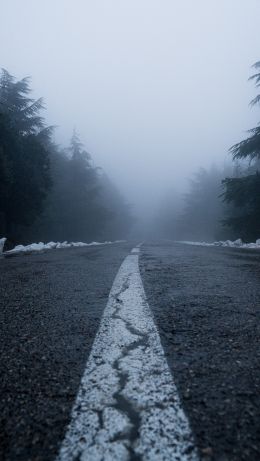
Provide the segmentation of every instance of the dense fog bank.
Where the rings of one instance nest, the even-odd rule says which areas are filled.
[[[95,166],[91,156],[86,150],[75,129],[68,148],[62,148],[53,141],[54,127],[47,126],[42,114],[44,105],[42,99],[34,100],[31,96],[29,78],[17,80],[4,69],[0,79],[0,234],[7,237],[10,244],[38,241],[72,241],[113,240],[125,238],[167,238],[178,240],[210,241],[241,238],[245,241],[254,241],[260,237],[260,124],[248,131],[248,137],[230,148],[230,162],[224,167],[199,168],[190,180],[186,193],[177,195],[175,191],[166,194],[159,207],[151,200],[143,214],[143,218],[136,222],[131,208],[103,170]],[[254,65],[256,71],[251,78],[256,84],[256,88],[260,87],[260,61]],[[256,95],[250,104],[254,106],[259,105],[260,95]],[[174,190],[174,178],[172,184]]]

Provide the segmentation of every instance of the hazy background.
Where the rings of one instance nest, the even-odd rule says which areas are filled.
[[[260,58],[260,38],[259,34],[260,0],[43,0],[0,0],[0,65],[19,78],[30,74],[36,97],[43,96],[48,109],[46,116],[48,123],[59,124],[55,139],[62,144],[67,144],[75,125],[96,164],[104,168],[128,199],[142,212],[151,204],[155,205],[168,188],[185,189],[187,179],[199,165],[208,167],[212,162],[222,162],[227,156],[227,149],[245,136],[245,130],[257,124],[257,111],[249,109],[248,104],[255,94],[254,86],[247,82],[252,64]]]

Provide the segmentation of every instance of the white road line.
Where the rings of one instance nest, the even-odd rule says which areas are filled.
[[[146,300],[138,264],[138,254],[132,253],[123,262],[113,284],[102,320],[91,351],[72,413],[71,422],[61,446],[57,461],[130,461],[134,460],[155,461],[197,461],[198,457],[187,419],[182,409],[179,397],[161,345],[160,338],[149,307]]]

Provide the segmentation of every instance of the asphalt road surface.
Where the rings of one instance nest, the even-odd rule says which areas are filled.
[[[0,301],[1,307],[0,362],[0,459],[32,461],[65,460],[153,460],[196,459],[224,461],[260,460],[260,383],[259,362],[260,252],[255,250],[196,247],[168,242],[143,243],[139,253],[130,253],[136,243],[125,243],[96,247],[46,251],[41,253],[4,257],[0,258]],[[86,424],[93,437],[90,443],[86,432]],[[147,420],[148,405],[154,419]],[[97,421],[90,417],[94,410],[99,417]],[[144,287],[149,308],[143,297]],[[138,258],[142,278],[138,274]],[[109,451],[104,451],[109,439]]]

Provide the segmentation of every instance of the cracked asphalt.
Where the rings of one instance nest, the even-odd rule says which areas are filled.
[[[235,249],[194,247],[168,242],[155,242],[143,245],[140,258],[141,273],[146,294],[181,401],[193,431],[202,459],[218,461],[255,461],[260,459],[260,412],[259,393],[260,385],[259,360],[260,252]],[[1,355],[0,368],[0,458],[4,461],[14,460],[33,461],[54,460],[65,435],[71,412],[108,297],[113,281],[121,264],[135,244],[123,243],[109,246],[47,251],[40,254],[19,255],[0,259],[0,351]]]
[[[181,408],[177,391],[172,378],[149,307],[146,301],[138,265],[138,255],[132,253],[123,262],[114,282],[86,368],[72,413],[72,419],[56,461],[72,461],[77,460],[90,461],[164,461],[168,460],[183,461],[198,461],[197,452],[187,419]]]

